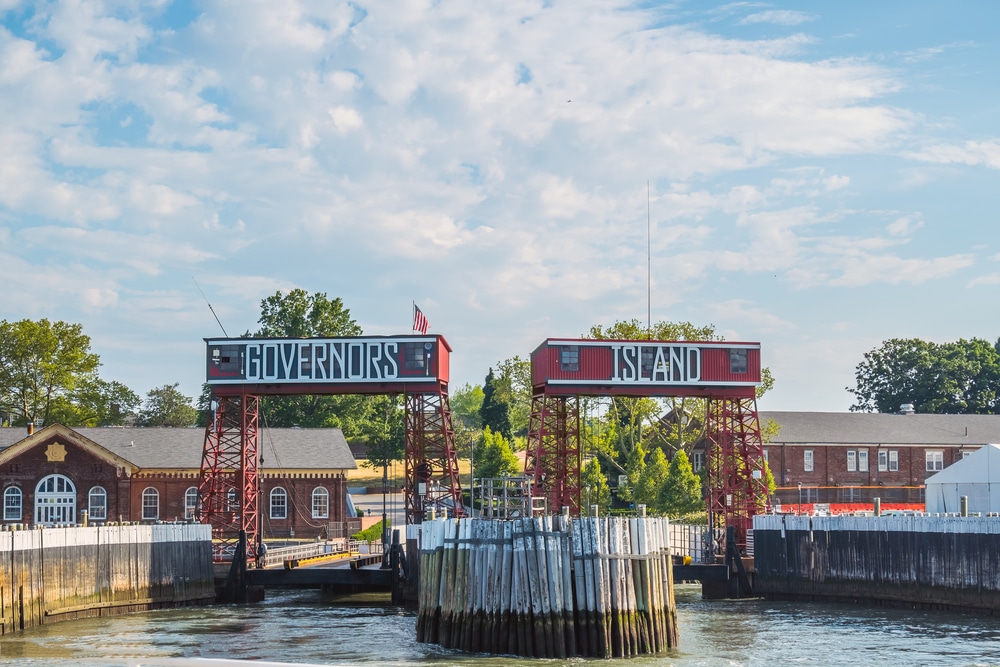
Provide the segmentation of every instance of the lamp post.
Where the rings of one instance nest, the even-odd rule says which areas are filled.
[[[390,567],[389,560],[389,528],[387,520],[388,467],[388,457],[383,460],[383,477],[382,481],[383,499],[382,526],[382,546],[383,552],[382,565],[382,569],[386,569]]]
[[[801,514],[802,496],[802,484],[800,481],[798,484],[798,504],[796,514]]]

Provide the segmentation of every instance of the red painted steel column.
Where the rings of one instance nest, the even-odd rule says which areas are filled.
[[[548,396],[543,393],[533,396],[524,473],[531,480],[532,498],[545,498],[547,514],[559,513],[563,507],[569,507],[572,515],[580,514],[581,467],[579,397]]]
[[[764,513],[769,510],[769,502],[762,442],[755,399],[714,398],[707,401],[707,422],[708,454],[707,459],[709,492],[708,507],[710,524],[717,542],[725,541],[725,529],[730,526],[736,529],[737,546],[746,549],[747,531],[752,528],[753,516]]]
[[[447,509],[449,516],[460,517],[465,515],[449,400],[446,386],[442,384],[434,394],[421,393],[407,394],[405,400],[405,485],[404,493],[407,523],[421,523],[425,509],[433,505],[439,513]]]
[[[238,396],[225,396],[217,399],[217,406],[206,428],[199,488],[199,520],[212,526],[214,555],[216,560],[226,560],[232,558],[232,548],[237,544],[239,529],[247,532],[247,543],[252,551],[259,538],[259,508],[258,396],[244,395]]]

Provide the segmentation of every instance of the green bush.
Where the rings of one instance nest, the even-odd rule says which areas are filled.
[[[383,522],[380,521],[366,529],[352,535],[350,539],[370,542],[382,540]]]

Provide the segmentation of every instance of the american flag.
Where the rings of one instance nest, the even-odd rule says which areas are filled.
[[[413,330],[425,335],[429,327],[429,322],[426,317],[414,302],[414,309]]]

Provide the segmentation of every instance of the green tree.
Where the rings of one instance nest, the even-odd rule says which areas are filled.
[[[516,356],[498,363],[494,384],[494,400],[507,406],[511,433],[516,436],[526,436],[529,426],[532,394],[531,361]]]
[[[47,423],[51,422],[50,412],[54,406],[71,401],[74,391],[82,380],[90,378],[99,366],[99,357],[90,351],[90,338],[83,333],[81,325],[43,319],[38,321],[26,320],[15,322],[0,321],[0,411],[12,415],[15,423],[24,424],[40,421]]]
[[[627,482],[624,487],[618,486],[618,497],[622,500],[631,502],[635,500],[637,486],[646,468],[646,452],[640,441],[629,453],[624,468],[624,473],[627,478]]]
[[[898,412],[902,404],[912,404],[917,412],[927,413],[974,414],[1000,414],[1000,340],[995,344],[976,338],[941,344],[915,339],[891,339],[864,355],[864,359],[856,368],[856,387],[846,389],[857,398],[852,411]]]
[[[633,496],[635,504],[645,504],[651,512],[657,509],[660,493],[668,477],[669,471],[669,464],[662,449],[656,448],[649,455],[645,466],[637,479]]]
[[[460,456],[467,457],[471,454],[472,447],[478,438],[482,430],[481,425],[480,411],[484,397],[483,389],[478,385],[473,386],[467,383],[450,393],[449,400],[452,416],[456,447]]]
[[[597,458],[591,458],[584,466],[581,475],[582,502],[588,505],[595,505],[606,508],[610,506],[611,502],[610,486]],[[589,513],[589,507],[585,510]]]
[[[657,504],[660,511],[672,517],[676,517],[705,509],[705,502],[702,496],[702,483],[698,476],[693,471],[687,455],[682,451],[678,451],[670,463],[669,470],[665,481],[661,488]]]
[[[191,398],[185,396],[178,390],[179,382],[150,390],[140,412],[138,421],[140,425],[154,427],[160,426],[171,427],[183,427],[194,426],[198,419],[198,412],[191,404]]]
[[[402,461],[405,456],[405,440],[404,411],[401,396],[382,395],[372,397],[364,406],[369,411],[358,430],[366,442],[367,459],[361,465],[375,469],[383,469],[394,461]]]
[[[50,413],[51,421],[74,427],[78,426],[91,427],[118,426],[129,424],[137,418],[139,408],[142,402],[138,395],[126,386],[116,381],[107,382],[93,374],[80,380],[71,396],[63,397],[53,403]]]
[[[510,441],[500,433],[494,433],[487,425],[484,429],[475,453],[475,477],[480,478],[497,478],[507,475],[516,475],[520,473],[520,462],[510,445]]]
[[[488,428],[493,432],[502,435],[509,440],[512,435],[509,404],[503,400],[502,391],[498,393],[498,382],[491,367],[490,368],[483,387],[484,396],[480,411],[481,424],[484,430]]]
[[[340,298],[329,299],[325,292],[310,294],[301,289],[294,289],[285,294],[277,292],[261,301],[260,328],[252,336],[247,332],[246,337],[331,337],[362,336],[362,329],[354,320]],[[367,427],[364,423],[367,416],[373,414],[372,409],[366,405],[372,398],[353,395],[311,395],[262,397],[259,408],[266,425],[280,427],[340,427],[348,438],[361,436]]]

